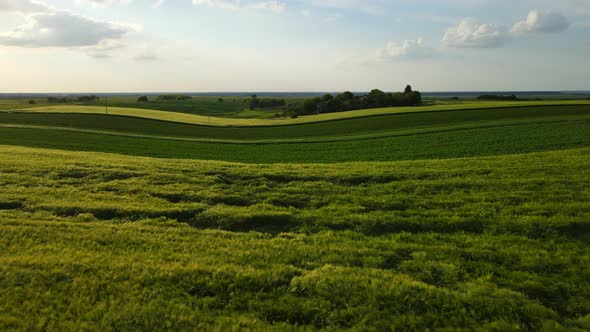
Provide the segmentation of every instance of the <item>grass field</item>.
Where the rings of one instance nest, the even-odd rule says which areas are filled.
[[[180,158],[210,160],[220,160],[253,163],[328,163],[352,161],[380,161],[447,158],[546,151],[590,146],[590,119],[575,121],[562,121],[519,124],[434,131],[395,135],[389,137],[336,142],[302,143],[249,144],[235,143],[210,143],[98,134],[55,130],[18,128],[0,128],[0,144],[60,149],[78,151],[93,151],[166,158]]]
[[[355,118],[319,123],[310,123],[288,126],[240,127],[220,127],[185,124],[134,117],[115,117],[102,114],[24,113],[0,113],[0,124],[31,125],[37,126],[62,127],[114,132],[124,132],[156,136],[195,138],[214,140],[244,140],[248,141],[267,140],[286,140],[290,139],[311,140],[322,137],[333,137],[385,134],[402,130],[434,128],[440,130],[450,126],[465,125],[482,125],[499,124],[520,121],[526,122],[564,120],[590,117],[590,105],[579,105],[577,106],[554,106],[484,109],[393,114],[369,117]]]
[[[129,97],[117,97],[110,96],[107,103],[110,107],[125,108],[131,108],[153,110],[209,116],[221,117],[252,118],[271,118],[276,116],[276,114],[282,112],[282,108],[273,108],[250,110],[249,111],[247,101],[249,97],[237,96],[225,96],[221,97],[206,96],[193,96],[192,99],[179,101],[175,100],[157,100],[157,96],[149,96],[150,102],[137,102],[139,96]],[[48,103],[47,98],[38,98],[0,98],[0,110],[28,109],[34,107],[54,107],[58,106],[75,107],[79,107],[92,106],[105,109],[105,99],[101,97],[98,101],[92,102],[81,102],[75,101],[76,97],[68,97],[73,100],[67,104],[61,105]],[[291,98],[283,98],[290,103],[301,103],[304,98]],[[29,103],[30,99],[34,101],[34,105]]]
[[[383,108],[321,114],[310,116],[303,116],[295,119],[277,118],[251,118],[245,119],[209,116],[135,108],[109,107],[107,112],[112,115],[119,115],[145,118],[159,120],[211,126],[265,126],[290,125],[346,119],[379,115],[402,113],[478,109],[490,109],[512,107],[546,106],[590,105],[590,101],[542,101],[496,102],[477,102],[473,101],[452,103],[447,102],[427,106]],[[21,108],[21,111],[44,113],[68,113],[91,114],[106,114],[105,106],[62,105]]]
[[[249,120],[211,108],[211,126],[207,116],[131,108],[113,108],[109,116],[90,106],[56,106],[0,112],[0,326],[0,330],[218,330],[226,330],[491,331],[590,331],[590,104],[586,102],[442,103],[435,106],[356,111],[291,119],[268,119],[254,111]]]
[[[555,330],[584,331],[590,329],[590,251],[590,152],[589,148],[519,155],[424,161],[349,163],[329,165],[297,164],[263,166],[209,161],[167,160],[92,153],[69,152],[2,146],[0,150],[0,285],[0,330],[97,330],[292,329],[421,330],[428,329],[501,330]]]
[[[136,108],[156,110],[171,112],[192,114],[209,116],[226,117],[231,117],[237,115],[247,108],[246,97],[203,97],[205,96],[194,97],[190,100],[177,101],[171,100],[157,100],[157,96],[149,97],[150,101],[141,103],[137,102],[137,97],[109,97],[108,104],[113,107],[130,108]],[[104,107],[104,101],[102,100],[93,105]],[[222,98],[222,103],[218,100]]]

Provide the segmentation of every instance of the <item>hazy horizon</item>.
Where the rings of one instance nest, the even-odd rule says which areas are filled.
[[[588,91],[590,44],[590,1],[578,0],[440,0],[407,1],[403,0],[168,0],[0,0],[0,61],[3,71],[0,93],[134,93],[142,91],[218,93],[244,91],[286,92],[365,91],[375,88],[391,91],[400,90],[408,83],[418,90],[430,92],[536,91]]]

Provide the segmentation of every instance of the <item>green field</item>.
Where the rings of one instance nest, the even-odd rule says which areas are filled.
[[[263,126],[292,125],[364,117],[401,113],[424,112],[479,109],[490,109],[512,107],[553,106],[590,105],[590,101],[582,100],[560,100],[556,101],[482,102],[475,101],[463,102],[443,102],[425,106],[378,108],[372,109],[320,114],[311,116],[302,116],[294,119],[290,118],[254,118],[250,117],[245,119],[191,114],[167,111],[137,108],[109,107],[108,114],[146,118],[150,119],[210,126]],[[106,114],[107,111],[104,106],[62,105],[31,107],[28,104],[26,108],[13,108],[3,112],[12,112],[16,110],[40,113],[68,113],[91,114]]]
[[[240,127],[221,127],[194,125],[132,117],[90,114],[40,113],[0,113],[0,144],[6,144],[57,149],[107,152],[143,156],[213,160],[258,163],[380,161],[466,157],[556,150],[590,146],[590,105],[527,107],[402,113],[286,126]]]
[[[323,137],[344,137],[393,133],[403,130],[434,128],[438,130],[458,125],[485,126],[519,122],[549,121],[590,118],[590,105],[580,105],[576,106],[560,106],[528,107],[427,112],[394,114],[357,118],[353,118],[324,122],[285,126],[243,127],[219,127],[187,124],[133,117],[109,116],[103,114],[25,113],[0,113],[0,124],[9,124],[54,127],[63,127],[98,131],[123,132],[155,136],[193,138],[212,140],[242,140],[246,141],[295,139],[308,141]]]
[[[108,104],[113,107],[132,108],[137,108],[166,111],[173,112],[223,117],[225,116],[230,117],[244,110],[247,106],[245,102],[247,98],[241,97],[224,97],[222,102],[218,101],[219,97],[194,97],[190,100],[180,101],[169,100],[163,101],[157,100],[156,96],[149,96],[150,102],[137,103],[137,97],[112,97],[108,99]],[[94,105],[101,106],[105,104],[102,100]]]
[[[590,253],[588,249],[590,226],[590,149],[520,155],[447,160],[321,165],[299,164],[263,166],[206,161],[165,160],[90,153],[62,152],[4,146],[0,148],[0,233],[2,237],[0,255],[0,329],[47,330],[112,330],[277,329],[298,329],[419,330],[437,328],[476,330],[558,330],[583,331],[590,328]]]
[[[248,106],[247,101],[250,97],[236,96],[224,96],[220,97],[214,96],[194,96],[189,100],[175,101],[177,100],[157,100],[157,96],[149,96],[149,102],[137,102],[137,97],[112,97],[108,98],[108,105],[112,107],[129,108],[134,108],[200,115],[220,117],[253,118],[272,118],[283,109],[267,109],[247,110]],[[302,98],[280,98],[292,102],[301,102]],[[97,102],[88,104],[103,107],[105,101],[101,100]]]
[[[206,96],[194,96],[189,100],[158,100],[156,96],[149,96],[149,102],[137,102],[138,96],[131,97],[108,97],[106,101],[102,98],[93,102],[81,102],[76,100],[77,97],[66,97],[69,101],[65,104],[49,103],[47,98],[0,98],[0,110],[28,109],[35,107],[48,107],[53,108],[57,106],[64,106],[68,108],[93,107],[105,111],[105,104],[112,108],[155,110],[159,111],[190,114],[207,116],[235,118],[272,118],[283,111],[283,108],[267,108],[263,109],[249,110],[247,101],[249,97],[237,96],[225,96],[221,97]],[[300,103],[305,99],[292,97],[290,98],[281,98],[291,103]],[[34,100],[34,104],[30,104],[30,100]]]
[[[91,331],[162,330],[226,330],[488,331],[590,331],[590,104],[586,101],[522,102],[437,102],[429,106],[365,110],[276,120],[271,112],[230,110],[232,99],[225,96],[222,108],[191,109],[138,109],[122,103],[107,114],[99,107],[75,105],[27,108],[1,107],[0,121],[0,330],[87,330]]]

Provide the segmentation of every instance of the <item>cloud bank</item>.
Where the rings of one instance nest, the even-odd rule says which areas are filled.
[[[532,10],[525,20],[515,23],[511,31],[515,34],[520,35],[536,33],[536,34],[547,33],[554,33],[561,32],[569,28],[570,24],[567,18],[563,15],[559,13],[549,11],[545,12],[542,12],[538,10]]]
[[[401,43],[393,42],[389,42],[384,49],[379,50],[378,55],[380,59],[394,59],[407,58],[423,58],[430,57],[434,54],[434,50],[430,48],[425,46],[422,38],[418,38],[414,40],[405,40]]]
[[[281,1],[276,0],[256,1],[228,0],[192,0],[193,5],[198,6],[205,6],[224,9],[230,9],[234,10],[241,9],[251,9],[268,10],[274,12],[283,12],[286,7],[286,3]]]
[[[496,48],[504,46],[511,38],[508,30],[504,27],[491,24],[481,24],[470,17],[459,22],[457,26],[449,28],[445,33],[441,42],[443,46],[458,48]]]
[[[134,30],[131,26],[98,20],[64,11],[56,10],[41,2],[29,0],[2,0],[0,4],[0,12],[8,12],[22,16],[24,23],[11,31],[0,33],[0,45],[33,48],[53,47],[58,48],[95,48],[88,54],[94,57],[104,57],[103,52],[122,47],[116,43],[128,33]]]

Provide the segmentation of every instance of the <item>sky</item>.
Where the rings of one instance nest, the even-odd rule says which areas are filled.
[[[365,91],[376,88],[388,91],[400,91],[407,83],[422,91],[479,91],[590,90],[590,0],[43,0],[0,0],[0,93],[29,92],[146,92]]]

